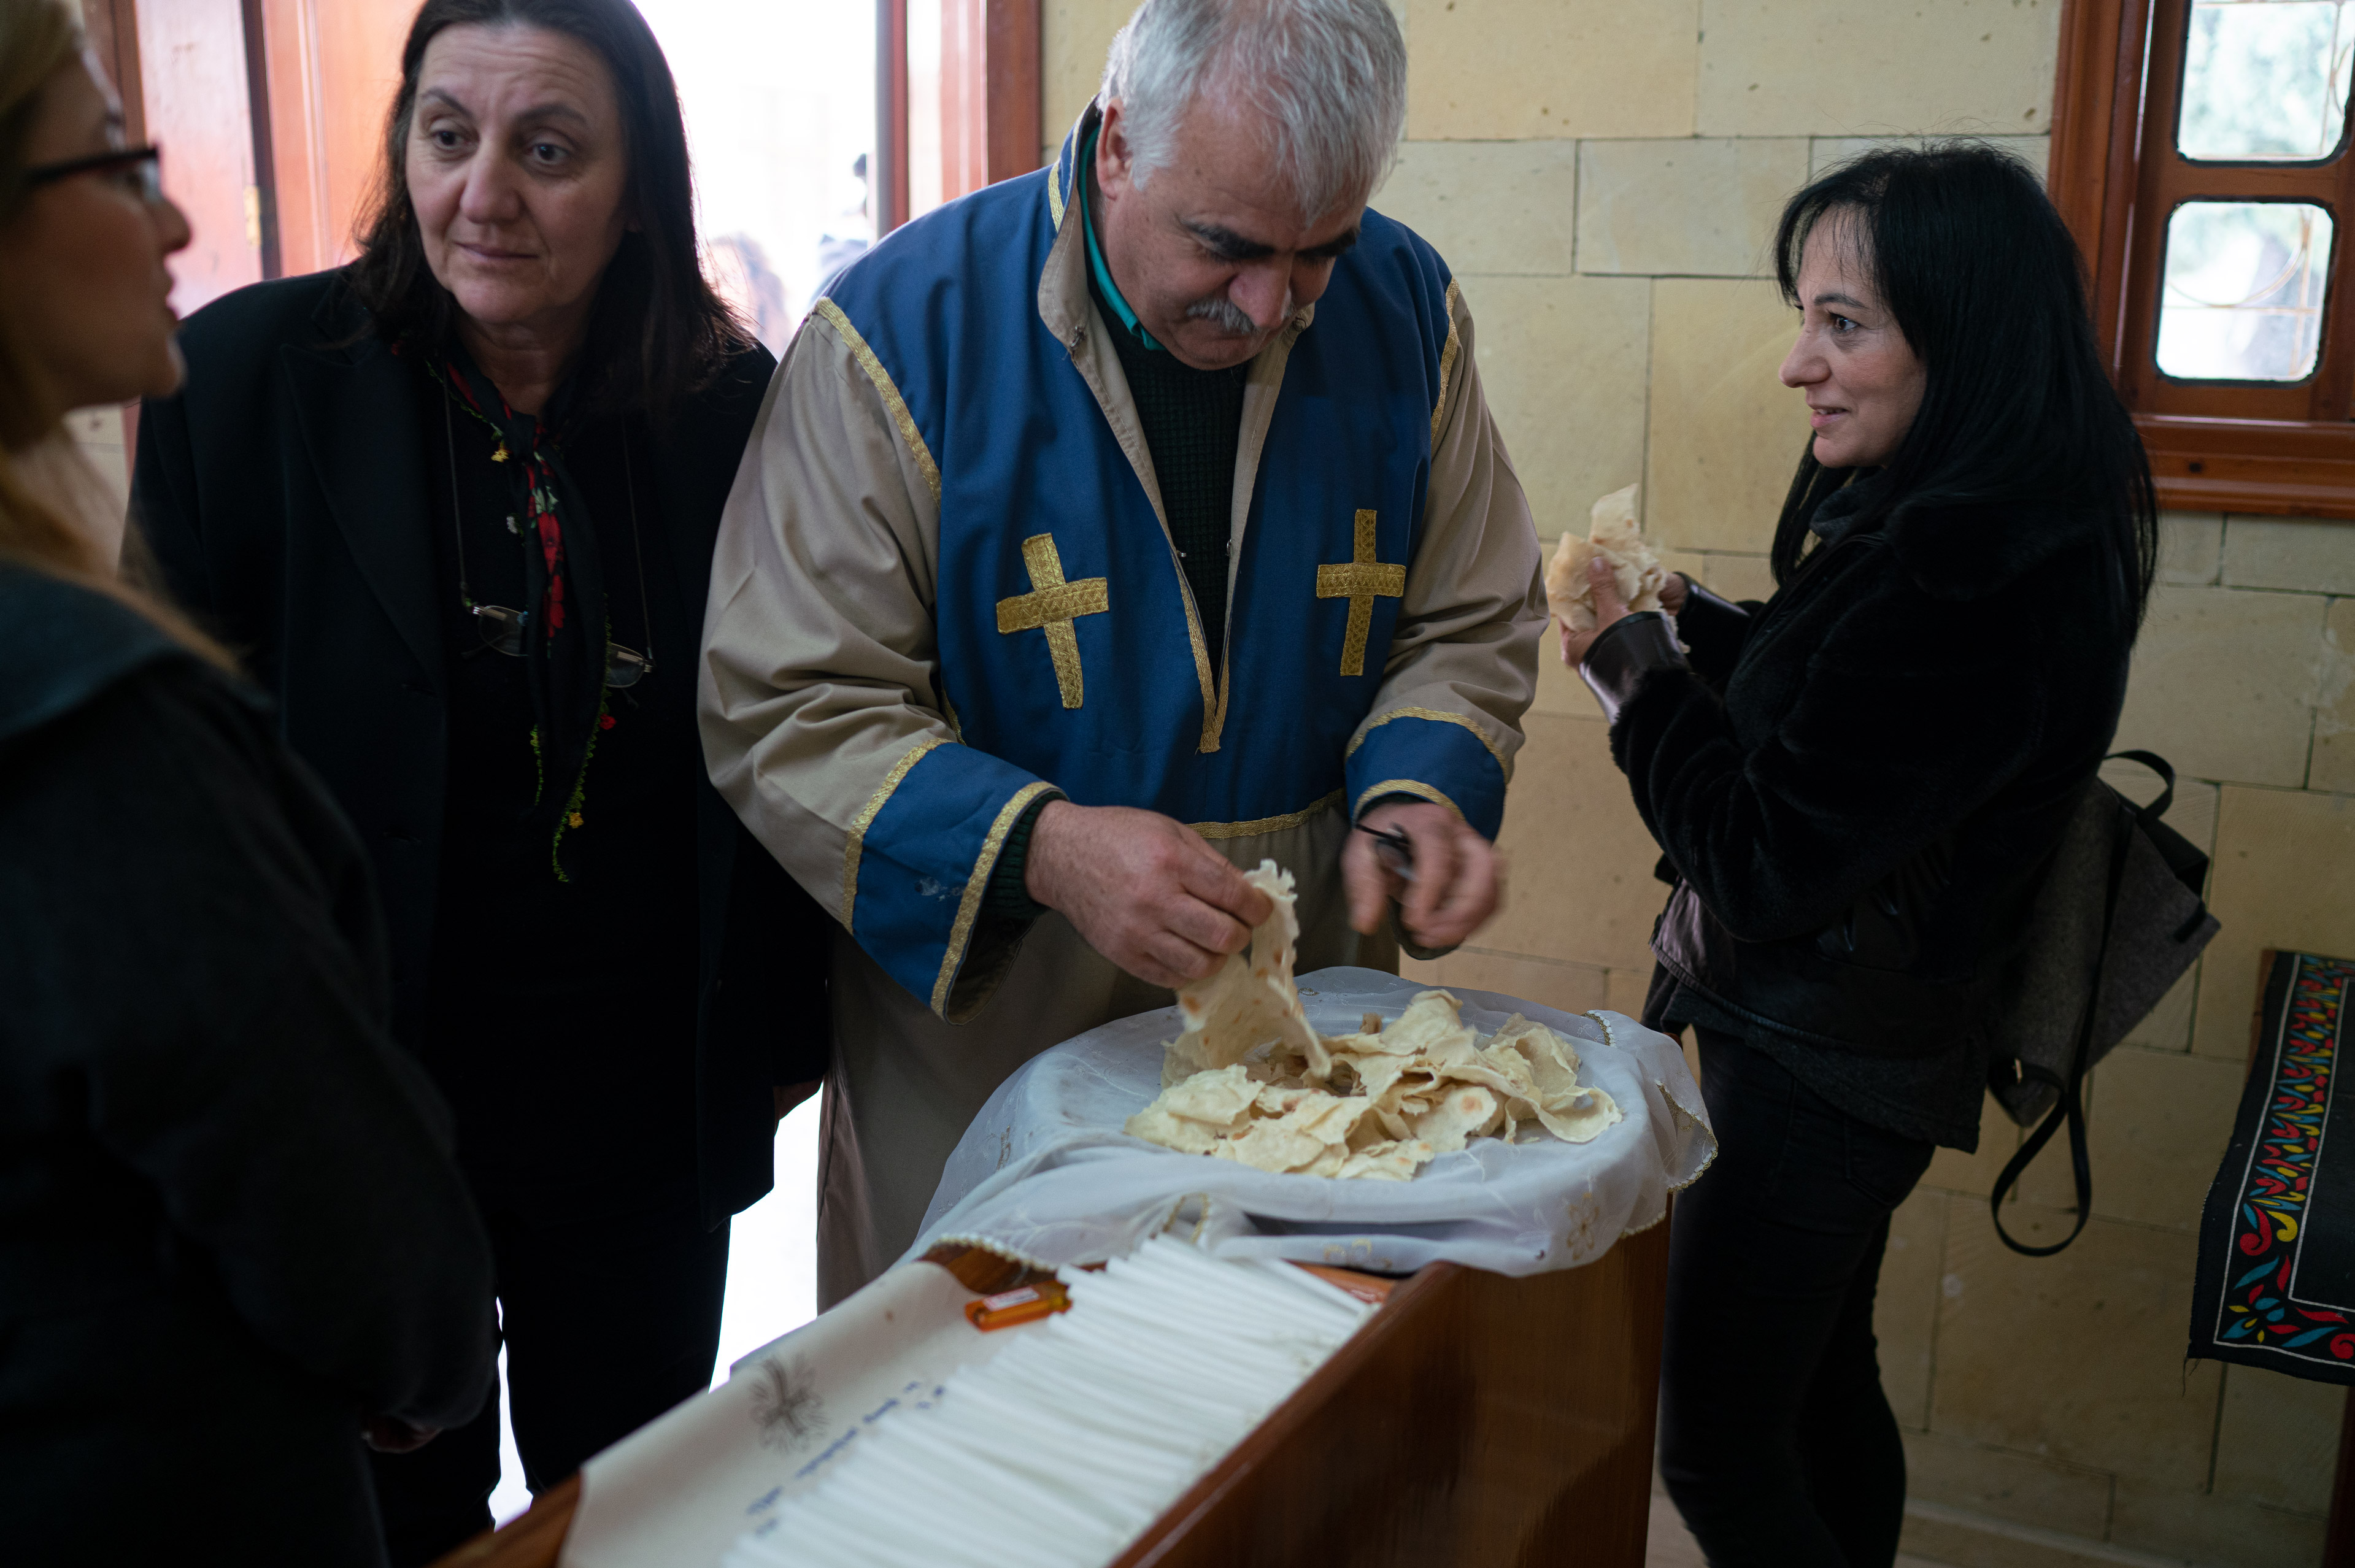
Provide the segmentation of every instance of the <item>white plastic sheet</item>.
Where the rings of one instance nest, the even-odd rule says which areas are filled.
[[[1407,1182],[1263,1173],[1231,1161],[1178,1153],[1124,1135],[1121,1125],[1158,1094],[1163,1044],[1179,1030],[1175,1007],[1109,1023],[1041,1054],[998,1087],[952,1154],[911,1257],[946,1239],[975,1242],[1044,1267],[1120,1256],[1173,1223],[1214,1255],[1270,1257],[1402,1273],[1442,1259],[1517,1277],[1576,1266],[1663,1218],[1668,1195],[1700,1176],[1717,1147],[1701,1098],[1677,1043],[1614,1012],[1576,1016],[1493,993],[1449,988],[1464,1002],[1463,1018],[1486,1034],[1517,1011],[1572,1038],[1582,1059],[1579,1080],[1611,1094],[1625,1118],[1589,1143],[1476,1141],[1463,1152],[1440,1155]],[[1423,985],[1374,970],[1338,967],[1299,977],[1310,1023],[1327,1035],[1353,1032],[1367,1011],[1394,1019]]]

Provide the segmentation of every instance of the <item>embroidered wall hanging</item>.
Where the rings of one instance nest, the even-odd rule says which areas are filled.
[[[2317,1380],[2355,1384],[2355,1095],[2337,1094],[2339,1057],[2348,1041],[2348,997],[2355,982],[2355,961],[2282,952],[2266,982],[2260,1037],[2228,1151],[2206,1202],[2202,1219],[2189,1355],[2237,1361]]]

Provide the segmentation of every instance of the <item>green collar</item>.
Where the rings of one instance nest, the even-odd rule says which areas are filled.
[[[1090,182],[1097,132],[1092,128],[1080,149],[1074,171],[1073,187],[1085,236],[1092,273],[1099,290],[1124,325],[1135,334],[1148,350],[1160,351],[1164,347],[1145,329],[1117,287],[1103,256],[1086,206],[1086,194]]]

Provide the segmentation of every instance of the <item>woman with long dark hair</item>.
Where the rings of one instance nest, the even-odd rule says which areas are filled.
[[[730,1216],[769,1189],[774,1118],[824,1069],[823,920],[708,785],[695,721],[696,658],[716,526],[773,363],[730,316],[699,271],[682,113],[658,44],[628,0],[427,0],[406,39],[375,205],[350,267],[240,291],[189,321],[186,394],[149,404],[141,426],[134,507],[174,590],[274,689],[288,739],[324,776],[369,847],[390,919],[397,1030],[453,1101],[460,1155],[495,1245],[517,1443],[535,1491],[709,1382],[717,1347]],[[378,1469],[394,1560],[426,1562],[484,1526],[499,1470],[496,1403],[472,1425]]]
[[[490,1251],[451,1152],[448,1111],[388,1030],[384,935],[361,846],[218,646],[117,571],[106,488],[66,433],[68,409],[169,393],[181,380],[166,258],[190,242],[187,222],[160,190],[156,148],[125,145],[122,116],[67,0],[0,0],[0,652],[10,672],[0,696],[0,1554],[12,1563],[69,1566],[214,1559],[382,1568],[364,1442],[410,1447],[478,1411],[496,1373]]]
[[[1657,964],[1646,1022],[1696,1033],[1720,1158],[1677,1207],[1663,1379],[1661,1471],[1711,1564],[1888,1565],[1898,1547],[1905,1460],[1876,1365],[1871,1308],[1890,1219],[1941,1146],[1974,1150],[1990,1047],[1980,1022],[2064,823],[2114,733],[2157,553],[2152,484],[2137,433],[2100,368],[2074,243],[2030,170],[1992,148],[1960,143],[1872,153],[1827,174],[1791,198],[1775,236],[1777,279],[1802,323],[1781,379],[1806,394],[1813,430],[1774,537],[1774,597],[1735,606],[1682,580],[1663,596],[1673,614],[1625,612],[1606,572],[1595,577],[1599,630],[1562,643],[1611,716],[1610,746],[1677,881],[1653,940]]]

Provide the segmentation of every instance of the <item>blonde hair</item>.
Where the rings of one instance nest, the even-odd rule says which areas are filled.
[[[201,657],[226,667],[228,655],[161,599],[124,580],[114,558],[113,542],[122,531],[111,491],[41,396],[38,373],[21,337],[14,302],[0,297],[0,559],[79,584],[128,604]],[[84,36],[78,14],[62,0],[0,0],[0,235],[21,220],[28,194],[27,151],[51,78],[83,51]]]

